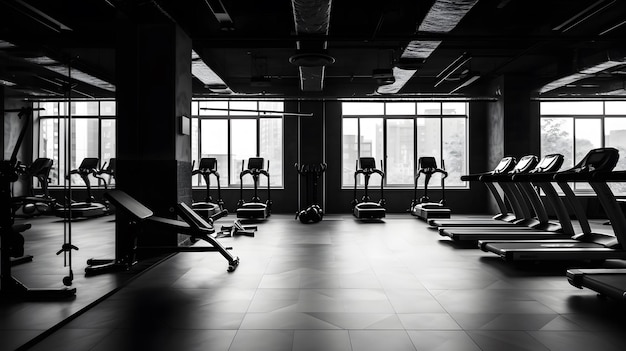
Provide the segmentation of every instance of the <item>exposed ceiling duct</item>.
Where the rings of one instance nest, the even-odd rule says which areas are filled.
[[[539,93],[542,94],[573,83],[583,79],[590,78],[603,71],[622,65],[626,64],[626,52],[619,51],[613,51],[590,57],[583,59],[583,63],[577,71],[573,73],[555,80],[543,86],[539,89]]]
[[[417,70],[413,69],[402,69],[397,67],[393,67],[393,74],[395,79],[395,83],[383,85],[377,88],[377,93],[382,94],[391,94],[396,93],[410,80]]]
[[[24,60],[69,78],[70,76],[70,70],[68,66],[46,56],[38,56],[40,57],[24,58]],[[71,69],[71,79],[83,82],[98,88],[112,92],[115,92],[115,85],[73,67]]]
[[[418,32],[441,33],[447,33],[453,30],[478,1],[479,0],[437,0],[431,7],[425,17],[417,28]],[[401,56],[400,61],[409,61],[416,62],[425,61],[441,43],[441,41],[425,40],[415,40],[408,43]],[[377,89],[377,93],[384,94],[397,93],[411,77],[409,77],[402,84],[393,84],[393,87],[388,86],[382,86]],[[404,70],[405,75],[409,70]],[[396,77],[396,83],[400,81]],[[417,69],[412,71],[415,73]]]
[[[325,67],[330,64],[334,63],[334,58],[327,54],[327,41],[313,41],[307,42],[297,41],[297,53],[289,59],[291,63],[298,66],[300,79],[300,87],[301,91],[316,92],[322,91],[324,86],[324,81]],[[295,26],[296,35],[324,36],[328,34],[329,30],[331,7],[332,0],[292,0],[293,13]]]
[[[232,94],[233,92],[225,83],[202,59],[194,50],[192,50],[191,65],[191,71],[192,75],[202,82],[206,88],[210,90],[215,93],[226,94]]]
[[[214,15],[220,26],[220,29],[224,31],[234,30],[234,24],[231,17],[228,13],[221,0],[205,0],[205,2]]]
[[[17,84],[10,81],[2,79],[0,79],[0,85],[9,86],[9,87],[14,86]]]

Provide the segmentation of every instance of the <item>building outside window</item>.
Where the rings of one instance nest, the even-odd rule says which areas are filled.
[[[564,162],[563,169],[572,167],[582,159],[590,149],[605,147],[613,147],[619,150],[620,158],[615,170],[626,170],[626,101],[544,101],[540,103],[541,123],[541,155],[559,153],[564,155]],[[626,184],[618,183],[610,183],[611,187],[616,194],[626,195]],[[589,184],[577,183],[573,185],[577,191],[591,191]]]
[[[445,186],[461,188],[467,187],[467,183],[460,180],[460,176],[467,173],[467,147],[468,107],[466,102],[343,102],[342,107],[342,154],[342,186],[346,188],[354,186],[354,173],[356,169],[356,162],[359,157],[374,157],[377,161],[378,168],[385,172],[385,186],[404,188],[413,187],[419,157],[431,156],[436,158],[439,168],[445,168],[449,174]],[[429,187],[440,187],[440,177],[436,175],[431,180]],[[371,184],[380,184],[380,177],[376,175],[370,178]],[[424,185],[421,177],[419,187]],[[363,177],[357,180],[362,183]]]

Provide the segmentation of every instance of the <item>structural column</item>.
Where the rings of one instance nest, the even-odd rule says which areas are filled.
[[[117,149],[116,187],[128,193],[149,207],[158,215],[175,218],[173,210],[178,202],[191,203],[191,137],[188,129],[190,125],[192,88],[191,63],[191,40],[177,25],[166,20],[158,21],[152,19],[144,23],[134,20],[122,19],[118,31],[118,46],[116,52]],[[175,234],[159,235],[163,230],[154,230],[159,233],[147,233],[140,245],[176,245],[180,241]],[[116,228],[118,237],[129,230],[123,220],[118,220]]]
[[[302,101],[298,102],[289,102],[297,106],[293,110],[309,113],[313,113],[313,117],[299,117],[298,122],[299,152],[298,156],[299,164],[316,164],[324,162],[324,134],[323,130],[325,113],[324,108],[326,104],[322,101]],[[300,178],[300,207],[303,208],[307,205],[306,192],[308,186],[305,182],[305,177]],[[322,208],[325,208],[323,186],[323,175],[318,182],[318,186],[317,199]],[[313,193],[309,193],[309,200],[312,201],[313,197]]]
[[[498,100],[489,104],[487,108],[487,152],[488,168],[493,169],[503,156],[513,156],[517,158],[530,154],[540,156],[540,119],[539,102],[533,98],[533,88],[526,77],[512,76],[502,76],[495,80],[490,87],[490,94],[498,96]],[[498,212],[494,202],[491,197],[490,210]]]

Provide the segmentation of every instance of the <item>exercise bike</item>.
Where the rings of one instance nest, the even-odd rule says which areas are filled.
[[[115,184],[116,160],[116,158],[110,158],[108,162],[107,162],[98,170],[94,176],[98,179],[98,185],[103,184],[107,191],[110,186]],[[106,179],[102,176],[105,175],[108,177]]]
[[[323,218],[324,212],[317,200],[317,194],[318,180],[325,171],[327,167],[326,163],[314,164],[305,164],[300,166],[296,163],[294,166],[297,172],[305,178],[306,196],[306,200],[307,208],[298,210],[296,214],[296,219],[299,219],[303,223],[315,223],[320,222]],[[310,193],[312,193],[312,202],[309,197]]]
[[[55,199],[50,196],[48,190],[48,184],[51,181],[49,175],[53,165],[53,160],[49,158],[38,158],[27,166],[22,165],[17,170],[20,176],[28,178],[36,178],[41,187],[42,194],[35,195],[32,184],[29,179],[29,195],[23,196],[13,197],[14,204],[17,208],[16,216],[26,218],[51,213],[54,208]]]
[[[254,157],[248,159],[248,168],[244,171],[244,162],[242,159],[242,170],[240,173],[240,199],[237,204],[237,218],[252,220],[266,220],[271,214],[271,210],[272,202],[270,198],[270,174],[264,167],[264,158],[258,157]],[[253,178],[254,192],[253,196],[250,202],[245,202],[243,198],[243,177],[249,175]],[[261,202],[258,193],[259,178],[262,175],[267,178],[267,199],[265,203]],[[269,170],[269,160],[268,162],[268,168]]]
[[[201,216],[206,219],[222,211],[227,211],[224,215],[228,214],[228,211],[224,209],[224,203],[221,196],[220,176],[218,172],[217,158],[201,158],[198,169],[192,171],[192,177],[196,175],[201,175],[205,181],[206,187],[206,195],[204,201],[192,203],[192,209]],[[211,175],[215,176],[217,183],[217,194],[218,198],[216,203],[210,194],[210,177]]]
[[[369,220],[374,219],[380,219],[386,217],[386,211],[385,207],[386,201],[384,198],[384,172],[376,168],[376,160],[372,157],[361,157],[356,162],[356,170],[354,174],[354,199],[351,204],[353,208],[353,214],[356,218]],[[380,198],[378,202],[373,202],[368,193],[368,187],[370,178],[373,174],[377,174],[381,176],[380,194]],[[357,182],[359,174],[364,176],[364,194],[360,201],[357,197]]]
[[[415,177],[414,188],[414,198],[411,203],[409,210],[411,214],[421,219],[426,220],[435,218],[439,219],[444,218],[450,218],[451,209],[446,206],[445,193],[445,180],[449,174],[445,170],[445,164],[442,160],[442,169],[438,168],[434,157],[420,157],[418,160],[419,169]],[[441,174],[442,199],[438,202],[432,202],[428,195],[428,185],[431,178],[436,172]],[[418,199],[417,194],[418,181],[422,173],[425,175],[424,188],[424,195]]]
[[[89,177],[91,175],[97,176],[99,171],[98,164],[100,159],[96,158],[84,158],[81,163],[78,169],[71,170],[67,177],[68,181],[70,176],[75,174],[80,176],[86,186],[87,196],[85,201],[81,202],[75,202],[69,198],[70,203],[63,206],[58,206],[54,211],[56,216],[68,219],[97,217],[108,214],[108,209],[107,205],[96,201],[91,192],[91,183]]]

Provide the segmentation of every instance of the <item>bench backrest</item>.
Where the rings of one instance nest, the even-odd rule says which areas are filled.
[[[212,230],[213,226],[210,224],[190,207],[190,206],[182,202],[178,204],[178,213],[192,228],[197,229],[208,229]]]
[[[151,210],[132,197],[126,193],[120,190],[112,190],[104,194],[104,197],[108,200],[118,209],[122,209],[134,216],[136,220],[144,220],[150,217],[154,214]]]

